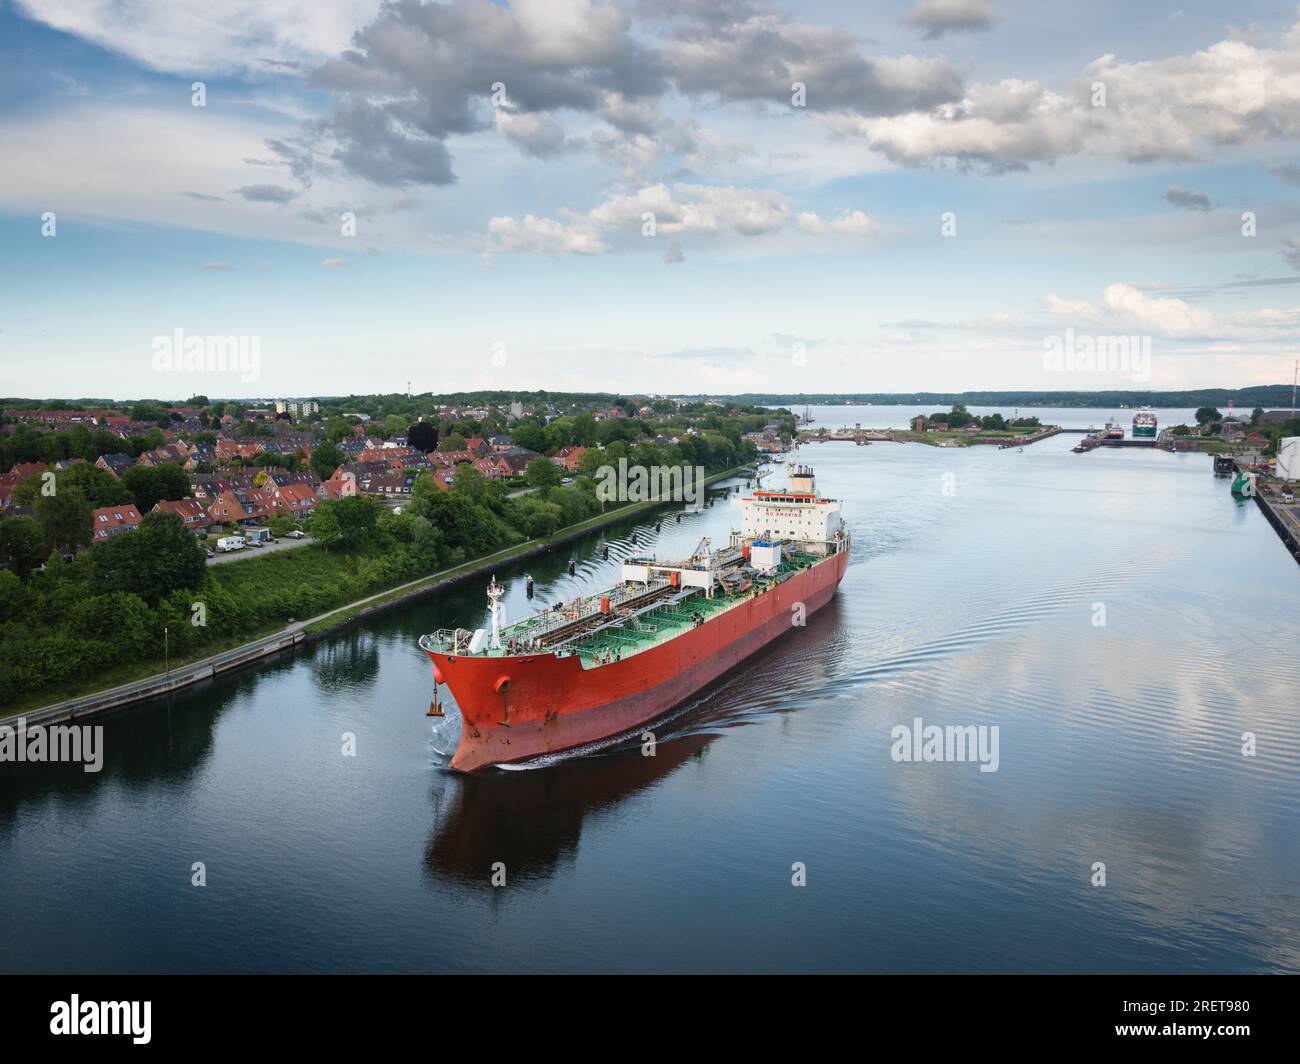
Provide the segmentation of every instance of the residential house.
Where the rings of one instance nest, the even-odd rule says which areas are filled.
[[[134,531],[140,524],[141,516],[134,504],[124,504],[92,510],[93,541],[103,541],[121,532]]]
[[[586,452],[587,448],[580,446],[574,445],[561,448],[553,457],[552,461],[563,469],[575,473],[579,468],[582,457]]]
[[[529,463],[539,456],[536,452],[520,447],[512,447],[511,449],[494,455],[490,460],[496,461],[504,470],[506,476],[519,476],[524,474]]]
[[[279,487],[277,496],[283,509],[296,520],[305,520],[313,513],[317,503],[317,488],[307,483],[295,483]]]
[[[186,528],[195,533],[202,535],[207,533],[212,521],[204,507],[192,497],[180,500],[168,501],[161,501],[155,504],[153,511],[173,513],[179,517]]]
[[[137,460],[136,464],[151,467],[156,467],[167,464],[185,464],[189,457],[188,449],[184,443],[168,444],[150,451],[143,452]]]
[[[191,445],[188,457],[184,463],[184,468],[188,471],[192,471],[202,466],[210,468],[216,464],[216,454],[214,448],[208,445],[200,444]]]
[[[332,478],[321,483],[317,493],[318,498],[323,500],[336,501],[344,497],[356,495],[358,490],[356,478],[347,474],[337,475]]]
[[[462,463],[472,463],[481,457],[478,453],[467,450],[459,451],[445,451],[435,452],[428,456],[432,460],[452,467]]]
[[[402,497],[410,497],[415,479],[415,474],[398,472],[372,477],[363,488],[367,493],[387,498]]]
[[[471,465],[487,479],[503,479],[509,476],[509,466],[497,457],[491,458],[481,458],[474,461]]]
[[[249,519],[249,511],[235,491],[224,490],[217,497],[208,507],[208,511],[211,521],[216,524],[233,525],[239,524]]]
[[[111,473],[120,479],[124,474],[134,463],[130,456],[122,453],[111,453],[99,456],[95,463],[97,467]]]
[[[17,474],[19,481],[30,476],[47,472],[47,465],[40,463],[17,463],[11,467],[10,474]]]

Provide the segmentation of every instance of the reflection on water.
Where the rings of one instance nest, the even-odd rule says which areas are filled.
[[[1236,505],[1204,456],[1128,450],[1073,456],[1065,436],[1018,451],[824,443],[805,449],[828,493],[843,499],[856,553],[839,593],[825,610],[656,724],[656,757],[643,757],[637,740],[541,767],[462,778],[444,768],[457,720],[425,717],[433,683],[417,637],[435,628],[484,624],[483,581],[471,580],[323,643],[106,721],[105,769],[95,776],[67,766],[0,765],[0,892],[25,919],[0,922],[0,967],[13,970],[778,971],[1293,971],[1300,961],[1300,729],[1295,708],[1300,666],[1293,651],[1299,572],[1255,507]],[[688,555],[704,534],[722,542],[734,516],[721,490],[701,513],[643,515],[499,572],[509,618],[606,585],[629,554]],[[891,728],[923,722],[999,727],[1001,756],[996,774],[968,764],[896,764],[889,756]],[[207,889],[189,885],[194,860],[208,867]],[[790,886],[792,863],[807,866],[808,887]],[[1096,861],[1108,868],[1105,888],[1089,885]],[[1256,735],[1257,756],[1241,756],[1244,732]],[[506,867],[507,887],[489,883],[496,862]]]
[[[692,758],[702,757],[713,736],[699,733],[656,744],[654,756],[643,756],[639,747],[575,759],[548,768],[473,775],[459,779],[450,811],[431,833],[425,859],[430,873],[488,893],[493,890],[483,871],[502,861],[511,876],[527,881],[545,879],[562,860],[570,859],[577,850],[586,818],[612,808],[627,797],[651,787]]]

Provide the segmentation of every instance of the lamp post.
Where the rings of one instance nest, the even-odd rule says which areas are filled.
[[[170,672],[169,661],[169,630],[166,625],[164,628],[165,652],[165,674],[169,677]]]

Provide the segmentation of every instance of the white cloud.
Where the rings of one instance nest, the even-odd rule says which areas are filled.
[[[346,48],[352,33],[376,15],[380,0],[223,0],[219,3],[198,0],[16,0],[22,14],[125,55],[152,69],[200,78],[235,71],[294,70],[299,63],[317,62]]]
[[[679,183],[670,187],[664,184],[648,185],[633,193],[613,195],[581,217],[565,222],[526,215],[522,222],[508,216],[491,218],[488,229],[495,251],[596,254],[611,250],[601,237],[619,235],[640,237],[649,217],[653,216],[654,235],[664,237],[697,236],[733,236],[752,237],[779,231],[793,215],[781,194],[770,190]]]
[[[1300,308],[1281,309],[1267,308],[1236,312],[1222,317],[1179,298],[1154,296],[1130,284],[1115,282],[1106,286],[1097,305],[1084,300],[1068,300],[1049,293],[1040,301],[1048,311],[1065,321],[1085,322],[1100,328],[1126,332],[1137,331],[1168,338],[1196,340],[1278,340],[1300,337]]]
[[[1075,81],[1060,93],[1037,82],[1011,78],[970,87],[961,100],[890,117],[840,116],[832,120],[836,129],[856,134],[894,161],[909,165],[944,163],[985,166],[996,171],[1090,151],[1138,162],[1159,159],[1190,160],[1211,148],[1295,136],[1300,133],[1300,22],[1273,49],[1225,39],[1195,53],[1126,64],[1109,53],[1089,64]],[[1094,85],[1104,86],[1105,106],[1093,106]]]
[[[523,252],[553,255],[572,254],[599,254],[608,250],[593,227],[585,223],[568,224],[528,214],[521,220],[507,216],[495,217],[489,220],[488,229],[492,242],[492,250],[496,252]]]
[[[832,220],[828,223],[813,212],[800,212],[796,219],[799,229],[808,235],[821,235],[828,232],[844,235],[864,236],[873,234],[879,230],[878,223],[860,210],[844,209]]]
[[[802,231],[810,235],[818,235],[825,232],[827,224],[814,212],[802,212],[797,215],[797,224]]]

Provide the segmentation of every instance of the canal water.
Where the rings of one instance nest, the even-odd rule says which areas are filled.
[[[474,581],[320,645],[107,721],[105,766],[98,775],[67,767],[0,764],[0,969],[7,971],[491,971],[1250,972],[1300,969],[1300,571],[1254,505],[1236,502],[1203,455],[1121,449],[1073,455],[1066,435],[1019,450],[838,443],[805,447],[825,493],[840,498],[855,541],[852,564],[832,604],[659,725],[656,757],[626,745],[543,766],[462,777],[444,768],[457,720],[427,718],[432,676],[416,639],[426,630],[484,623],[483,581]],[[502,569],[508,615],[607,584],[628,553],[686,556],[705,535],[723,541],[735,515],[722,490],[711,509],[630,520],[546,557]],[[892,729],[930,724],[998,728],[997,771],[972,763],[894,761]],[[524,598],[524,572],[535,576],[537,599]],[[201,861],[207,886],[191,885]],[[507,885],[490,883],[500,861]]]

